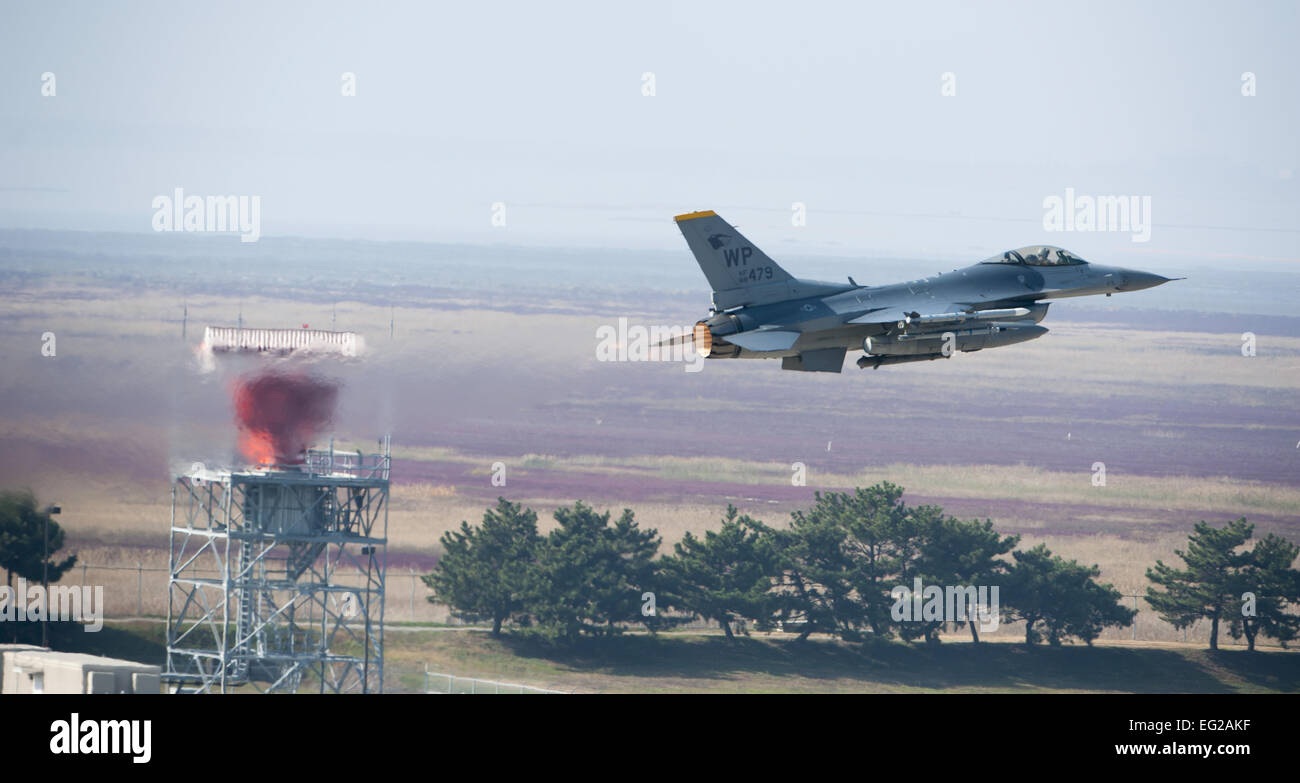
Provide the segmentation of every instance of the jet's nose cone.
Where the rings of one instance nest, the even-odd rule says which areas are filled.
[[[1117,290],[1124,292],[1137,291],[1157,286],[1170,281],[1171,279],[1157,274],[1130,270],[1125,270],[1122,274],[1122,281]]]

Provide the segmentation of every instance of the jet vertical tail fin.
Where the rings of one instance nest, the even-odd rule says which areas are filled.
[[[715,306],[721,308],[781,301],[790,297],[790,288],[787,284],[796,279],[713,211],[701,211],[676,216],[675,220],[713,290]]]

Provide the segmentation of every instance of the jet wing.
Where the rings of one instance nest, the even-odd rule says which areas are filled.
[[[897,322],[905,317],[905,312],[899,308],[876,308],[845,322],[851,324],[868,324]]]

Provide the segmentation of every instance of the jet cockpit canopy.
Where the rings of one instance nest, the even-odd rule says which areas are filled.
[[[1010,250],[981,262],[987,264],[1001,263],[1006,264],[1021,264],[1033,266],[1062,266],[1083,264],[1088,263],[1064,249],[1052,246],[1028,246],[1014,250]]]

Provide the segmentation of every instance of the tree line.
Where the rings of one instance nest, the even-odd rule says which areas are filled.
[[[580,502],[555,510],[556,527],[540,535],[535,511],[500,497],[476,527],[466,523],[442,536],[443,555],[434,571],[423,577],[432,602],[448,606],[457,618],[489,622],[495,635],[507,624],[570,643],[584,636],[611,636],[637,624],[655,632],[700,618],[716,623],[729,639],[750,629],[796,631],[800,640],[820,632],[853,642],[872,636],[939,643],[939,633],[964,625],[977,643],[982,617],[973,611],[953,618],[951,595],[932,601],[928,591],[957,587],[999,587],[991,609],[998,623],[1024,622],[1025,643],[1059,644],[1074,638],[1090,644],[1105,628],[1130,626],[1135,615],[1112,585],[1097,582],[1101,569],[1055,555],[1043,544],[1019,550],[1020,536],[999,534],[988,520],[959,520],[933,505],[906,505],[901,487],[885,482],[848,493],[818,493],[811,508],[794,512],[787,528],[776,529],[729,506],[717,528],[697,537],[689,532],[664,555],[657,530],[640,528],[629,508],[616,518]],[[1243,517],[1220,528],[1197,522],[1185,548],[1175,551],[1183,567],[1157,562],[1148,572],[1147,603],[1178,630],[1208,619],[1210,649],[1217,649],[1221,629],[1253,650],[1259,637],[1274,638],[1284,647],[1300,633],[1300,572],[1294,568],[1300,546],[1273,534],[1253,541],[1253,527]],[[37,582],[45,564],[51,584],[60,580],[77,558],[54,556],[64,546],[64,532],[29,491],[0,491],[0,563],[9,585],[15,575]],[[899,589],[924,584],[925,592],[900,598]]]
[[[940,633],[964,625],[978,644],[981,619],[972,612],[934,611],[943,587],[997,586],[992,608],[998,622],[1024,622],[1025,643],[1093,642],[1106,627],[1127,627],[1136,614],[1112,585],[1099,582],[1100,569],[1055,555],[1044,545],[1019,550],[1020,536],[999,534],[988,520],[961,521],[933,505],[905,505],[902,488],[886,482],[847,493],[818,493],[811,508],[794,512],[787,528],[778,529],[728,507],[718,527],[699,537],[688,533],[663,556],[657,530],[640,528],[629,508],[616,518],[580,502],[555,511],[556,528],[542,536],[535,511],[501,498],[476,527],[466,523],[442,536],[443,555],[435,570],[424,577],[432,602],[448,606],[459,619],[491,622],[494,635],[507,624],[569,643],[583,636],[611,636],[637,624],[655,632],[699,617],[717,624],[729,639],[750,629],[793,631],[802,640],[817,632],[856,642],[871,636],[938,643]],[[1196,526],[1181,570],[1158,563],[1150,572],[1149,604],[1178,629],[1206,616],[1212,623],[1211,647],[1216,647],[1219,623],[1251,646],[1261,633],[1286,643],[1300,630],[1291,608],[1300,602],[1300,573],[1291,568],[1298,547],[1270,534],[1251,550],[1238,551],[1252,533],[1244,518],[1221,531],[1203,523]]]

